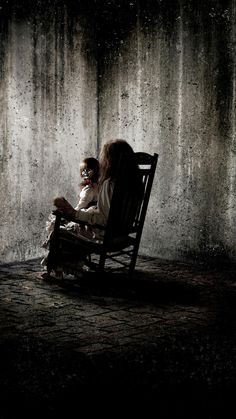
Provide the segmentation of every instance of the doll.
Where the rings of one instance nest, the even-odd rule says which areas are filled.
[[[75,208],[76,211],[90,208],[92,206],[96,206],[98,194],[99,161],[93,157],[89,157],[84,159],[80,164],[80,176],[82,180],[80,184],[80,192],[78,197],[79,199],[77,204]],[[73,222],[68,222],[65,220],[63,224],[63,228],[70,231],[77,233],[81,233],[89,237],[90,237],[90,232],[88,226],[81,226]],[[48,248],[49,242],[50,237],[54,229],[55,221],[55,216],[52,212],[46,222],[46,232],[49,234],[46,240],[41,247]],[[54,205],[56,206],[57,200],[62,198],[56,198],[54,201]]]

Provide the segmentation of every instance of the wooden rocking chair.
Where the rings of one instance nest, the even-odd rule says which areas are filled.
[[[117,263],[119,268],[127,268],[130,275],[132,274],[135,268],[142,233],[147,210],[156,168],[158,157],[156,153],[152,155],[142,152],[136,152],[135,157],[139,168],[140,182],[139,192],[132,198],[124,187],[125,177],[125,167],[119,167],[119,176],[115,182],[108,219],[106,227],[95,226],[104,230],[104,239],[102,243],[96,243],[89,239],[85,241],[84,248],[86,255],[85,264],[91,269],[100,272],[104,271],[106,262],[111,261],[111,270],[117,270]],[[49,275],[56,258],[60,260],[60,253],[58,240],[62,215],[59,211],[55,211],[56,219],[54,230],[50,246],[47,265]],[[77,250],[75,245],[73,250],[75,261]]]

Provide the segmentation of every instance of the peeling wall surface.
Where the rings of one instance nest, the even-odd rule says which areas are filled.
[[[126,138],[137,151],[158,152],[159,160],[141,243],[140,251],[149,255],[178,260],[198,260],[209,258],[236,258],[236,208],[235,105],[235,63],[236,1],[175,0],[167,1],[141,0],[126,3],[118,2],[112,18],[107,19],[111,24],[106,26],[106,33],[101,33],[105,40],[99,62],[100,87],[99,106],[99,141],[112,137]]]
[[[54,197],[60,195],[67,197],[75,205],[79,188],[79,163],[84,157],[97,155],[97,72],[95,39],[91,16],[80,4],[73,8],[63,2],[25,1],[0,1],[0,29],[1,33],[0,81],[0,195],[1,206],[0,221],[1,236],[0,243],[0,263],[38,257],[44,252],[41,246],[46,237],[45,226],[46,219],[53,208],[52,203]]]
[[[125,138],[135,150],[160,154],[139,252],[152,256],[175,260],[199,260],[207,258],[236,258],[236,120],[235,116],[236,16],[236,0],[119,0],[15,1],[0,3],[0,107],[0,173],[2,210],[0,216],[1,233],[0,248],[0,263],[38,257],[42,251],[40,245],[45,237],[45,222],[52,206],[52,198],[60,193],[74,203],[78,192],[79,175],[78,164],[83,157],[96,156],[103,143],[110,138]]]

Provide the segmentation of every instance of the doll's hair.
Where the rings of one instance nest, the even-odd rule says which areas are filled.
[[[92,157],[88,157],[90,158],[85,158],[80,164],[80,176],[83,177],[81,173],[85,170],[92,170],[92,175],[90,178],[91,182],[96,183],[98,182],[99,174],[99,162],[96,158]]]

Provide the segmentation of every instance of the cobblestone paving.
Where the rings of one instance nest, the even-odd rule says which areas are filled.
[[[216,269],[139,257],[135,277],[131,280],[123,273],[106,274],[101,279],[91,272],[86,272],[83,277],[75,279],[69,276],[63,281],[46,281],[39,279],[40,265],[39,260],[0,266],[1,285],[0,290],[0,341],[1,357],[0,366],[1,400],[0,418],[16,418],[16,410],[26,416],[48,413],[57,417],[60,413],[75,418],[73,410],[86,403],[86,409],[99,408],[104,411],[109,399],[115,405],[114,412],[125,404],[139,409],[145,407],[146,417],[150,417],[147,409],[153,407],[156,417],[174,417],[203,418],[227,417],[226,411],[231,405],[236,387],[236,281],[234,268]]]

